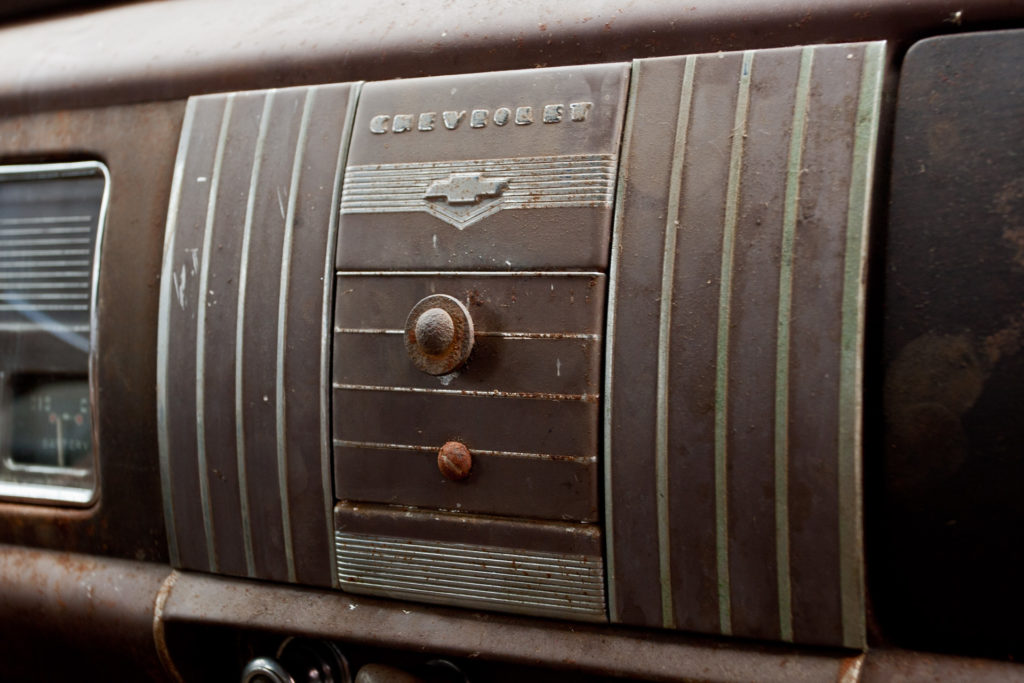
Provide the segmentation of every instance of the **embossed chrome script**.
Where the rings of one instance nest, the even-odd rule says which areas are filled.
[[[617,156],[609,154],[586,154],[494,159],[383,164],[350,166],[346,171],[341,206],[341,213],[382,213],[427,212],[461,230],[486,217],[505,209],[611,206],[613,202]]]
[[[535,115],[533,106],[518,106],[514,108],[500,107],[492,111],[484,108],[468,110],[450,110],[441,112],[439,121],[438,112],[425,112],[417,114],[396,113],[392,115],[379,114],[371,118],[369,128],[372,133],[380,135],[390,132],[398,134],[416,130],[422,132],[428,132],[440,127],[449,130],[457,130],[468,116],[469,127],[476,129],[484,128],[491,124],[501,127],[511,122],[519,126],[534,124]],[[589,114],[593,107],[593,102],[574,102],[567,104],[548,104],[538,108],[542,122],[546,124],[560,123],[568,117],[570,121],[580,123],[587,121]]]

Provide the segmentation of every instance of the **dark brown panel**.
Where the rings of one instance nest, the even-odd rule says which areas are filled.
[[[419,268],[518,270],[529,268],[603,268],[606,264],[612,204],[628,68],[624,63],[581,67],[368,83],[361,95],[342,196],[337,267],[344,269]]]
[[[449,440],[463,441],[469,448],[558,456],[593,457],[597,446],[597,400],[557,399],[462,395],[459,389],[452,389],[453,394],[439,393],[448,390],[438,389],[430,396],[398,390],[370,390],[336,389],[334,393],[334,436],[336,441],[402,444],[439,447]]]
[[[657,370],[657,335],[633,334],[624,353],[616,349],[617,384],[606,381],[605,392],[612,386],[627,385],[605,400],[613,403],[605,425],[606,468],[612,473],[610,482],[606,481],[606,498],[615,504],[605,508],[606,520],[613,542],[608,548],[610,611],[612,621],[661,625],[661,603],[655,588],[659,582],[657,546],[648,541],[657,530],[656,496],[654,470],[654,433],[634,417],[655,414],[655,386],[649,381],[632,381],[636,378],[655,378]],[[665,62],[648,61],[635,64],[627,117],[618,201],[623,216],[637,215],[653,204],[662,205],[667,201],[672,156],[665,153],[666,123],[675,113],[681,80],[677,69]],[[618,329],[645,330],[658,315],[659,288],[656,270],[644,266],[665,247],[658,230],[629,230],[622,227],[613,246],[611,279],[617,278],[609,313]],[[643,192],[625,192],[642,178],[650,178],[650,187]],[[607,452],[629,453],[629,457],[608,461]]]
[[[606,496],[612,534],[609,552],[612,618],[626,623],[856,647],[863,644],[859,485],[860,376],[865,228],[880,92],[883,45],[798,48],[642,61],[635,64],[612,274],[606,388],[609,395]]]
[[[163,611],[167,632],[183,632],[201,638],[209,637],[209,626],[226,626],[234,641],[239,630],[278,632],[282,624],[288,624],[291,635],[412,652],[430,652],[433,656],[469,658],[477,662],[493,662],[495,672],[506,662],[546,667],[557,673],[651,681],[753,681],[793,683],[839,680],[859,665],[861,659],[819,650],[795,651],[789,647],[715,641],[674,633],[632,629],[607,625],[567,624],[532,618],[481,615],[477,612],[260,583],[183,573],[178,578]],[[190,637],[180,644],[169,642],[176,662],[195,661],[197,641]],[[990,667],[1007,673],[1020,667],[989,662]],[[911,663],[913,655],[906,655],[892,665],[904,667]],[[869,664],[877,653],[874,649],[866,656]]]
[[[677,126],[674,133],[683,165],[678,207],[667,207],[667,218],[678,216],[673,224],[678,236],[671,293],[671,334],[658,345],[667,345],[671,360],[665,381],[670,422],[666,427],[666,472],[671,550],[672,611],[678,627],[707,632],[729,632],[728,620],[722,623],[721,585],[729,569],[721,564],[715,545],[722,542],[715,525],[718,521],[716,472],[716,356],[719,326],[723,241],[731,150],[737,135],[735,117],[743,55],[732,53],[720,59],[694,59],[688,129]],[[659,286],[667,275],[656,260],[651,261]],[[684,89],[676,108],[688,95]],[[666,227],[658,224],[658,232],[665,233]],[[685,73],[679,72],[679,81],[685,81]]]
[[[234,386],[236,357],[234,344],[217,343],[220,339],[235,340],[237,331],[236,316],[238,300],[238,281],[244,230],[238,228],[245,225],[245,203],[237,201],[238,188],[231,183],[221,183],[219,189],[213,220],[211,254],[223,254],[216,268],[209,268],[207,292],[213,292],[206,301],[204,390],[209,397],[216,397],[221,389]],[[205,413],[205,445],[211,476],[209,480],[212,524],[217,534],[216,557],[218,568],[225,573],[244,576],[248,573],[237,461],[236,413],[234,400],[217,399]],[[239,179],[250,177],[253,162],[253,142],[257,137],[263,105],[262,95],[235,96],[221,165]]]
[[[166,243],[162,289],[161,313],[166,316],[167,334],[191,343],[167,345],[163,376],[158,375],[158,390],[167,402],[158,405],[158,421],[163,421],[167,452],[189,454],[197,451],[196,360],[195,343],[200,292],[199,280],[200,264],[211,184],[197,179],[211,177],[226,103],[218,98],[191,102],[183,133],[182,179],[188,179],[180,187],[180,212],[172,218],[176,225],[172,240]],[[174,524],[168,531],[173,534],[171,555],[179,557],[182,566],[208,570],[216,569],[216,559],[207,551],[215,544],[208,527],[200,478],[203,474],[195,457],[177,458],[163,476],[170,476],[170,498],[164,502],[173,510]]]
[[[45,506],[0,504],[0,539],[8,543],[155,561],[167,561],[167,541],[160,511],[160,480],[156,452],[155,361],[157,296],[164,220],[184,102],[162,104],[7,116],[0,123],[0,152],[8,161],[69,159],[69,149],[78,152],[73,158],[99,158],[109,166],[111,190],[100,263],[117,264],[99,277],[93,380],[103,388],[93,404],[101,503],[86,511],[58,510]],[[149,159],[144,170],[138,169],[138,158]]]
[[[774,432],[779,266],[778,257],[782,249],[782,232],[776,228],[783,223],[787,175],[775,172],[780,159],[788,158],[792,135],[779,134],[791,127],[801,62],[793,52],[777,51],[756,54],[751,64],[749,119],[757,125],[747,127],[743,153],[731,304],[732,311],[729,344],[727,435],[726,439],[728,488],[730,577],[733,630],[765,639],[780,638],[774,487]]]
[[[346,328],[387,329],[403,329],[408,313],[418,300],[433,293],[445,293],[464,301],[473,318],[474,328],[482,332],[523,332],[559,335],[569,333],[600,333],[604,302],[604,277],[595,273],[393,273],[385,274],[344,272],[340,275],[336,309],[336,326]]]
[[[212,7],[203,0],[117,4],[95,11],[70,12],[46,21],[11,23],[3,27],[2,39],[8,57],[0,67],[4,111],[37,111],[47,106],[85,107],[244,89],[511,69],[540,65],[588,64],[614,59],[785,46],[812,42],[893,39],[902,44],[919,36],[969,30],[1023,19],[1021,5],[1003,0],[977,0],[958,13],[948,0],[879,3],[875,0],[833,0],[811,6],[804,0],[781,0],[764,4],[738,0],[694,0],[683,6],[647,0],[625,3],[608,0],[552,3],[547,0],[519,0],[515,12],[496,12],[493,4],[472,2],[407,4],[396,10],[359,2],[340,5],[333,0],[313,0],[286,8],[243,0],[223,1]],[[110,35],[131,38],[111,42]]]
[[[834,380],[840,373],[843,279],[843,261],[835,256],[844,250],[858,100],[850,95],[860,86],[863,50],[859,47],[815,52],[807,115],[810,121],[828,121],[829,125],[809,125],[806,134],[794,247],[791,331],[789,418],[789,518],[793,606],[793,638],[801,642],[841,643],[843,635],[839,584],[840,559],[838,491],[839,403],[839,384]]]
[[[306,139],[302,150],[291,255],[290,279],[285,322],[286,331],[283,379],[285,387],[285,452],[287,457],[288,503],[290,509],[296,579],[299,583],[331,586],[333,572],[330,565],[332,521],[325,507],[325,487],[330,490],[329,476],[314,453],[311,436],[325,431],[329,417],[321,408],[327,401],[325,386],[330,360],[311,351],[329,343],[325,337],[330,332],[329,321],[323,320],[330,307],[324,305],[326,269],[317,267],[326,262],[333,238],[325,228],[330,225],[335,206],[331,198],[338,181],[336,176],[347,140],[344,122],[349,110],[351,89],[347,87],[325,87],[310,90],[307,103],[309,109]]]
[[[886,636],[898,645],[1015,659],[1024,658],[1024,588],[1024,546],[1020,543],[1024,519],[1024,427],[1021,417],[1024,393],[1024,139],[1024,32],[1017,30],[930,39],[914,45],[902,68],[894,137],[891,201],[885,249],[885,292],[878,305],[884,381],[878,380],[884,428],[867,463],[870,507],[869,552],[875,612]],[[934,669],[941,672],[946,664],[936,660]]]
[[[276,392],[277,343],[275,339],[284,235],[287,217],[286,204],[298,134],[307,92],[282,91],[268,93],[263,116],[269,119],[265,124],[275,135],[266,135],[262,148],[256,150],[259,167],[252,213],[251,241],[248,252],[242,254],[247,266],[244,318],[238,322],[243,326],[243,379],[242,398],[245,447],[248,472],[248,492],[255,574],[278,580],[289,578],[283,505],[267,504],[274,499],[280,500],[281,484],[278,467],[277,405],[280,398]]]
[[[153,605],[170,569],[164,564],[109,559],[88,555],[33,550],[11,546],[0,546],[0,620],[4,625],[4,636],[0,641],[4,680],[21,681],[86,677],[95,680],[166,680],[153,637]]]
[[[184,499],[199,510],[200,532],[205,524],[208,541],[193,532],[194,521],[182,518],[175,503],[167,523],[185,540],[202,542],[201,556],[186,555],[184,547],[175,561],[183,566],[248,576],[331,585],[333,573],[327,439],[327,377],[325,280],[333,256],[331,230],[351,95],[349,85],[198,97],[189,103],[197,111],[214,106],[228,115],[217,121],[192,121],[183,134],[186,144],[212,160],[205,169],[192,172],[188,155],[176,184],[169,225],[169,253],[185,252],[188,283],[198,291],[194,326],[173,326],[176,289],[167,286],[164,296],[169,317],[161,322],[163,376],[168,378],[162,400],[167,419],[162,423],[164,467],[172,474],[166,488],[173,501]],[[190,444],[175,432],[179,423],[199,439]],[[182,488],[178,472],[194,477],[193,489]],[[216,197],[192,197],[206,188],[216,189]],[[202,210],[202,219],[189,219],[190,212]],[[173,274],[177,262],[164,265]]]
[[[597,463],[595,459],[538,458],[492,455],[473,451],[472,472],[466,480],[456,482],[447,480],[437,468],[438,448],[429,446],[414,448],[360,448],[339,446],[335,450],[335,495],[342,500],[374,502],[456,510],[460,512],[522,516],[525,510],[532,518],[543,519],[597,521]]]
[[[599,528],[595,525],[516,520],[478,515],[472,517],[441,511],[427,511],[376,505],[339,503],[335,508],[335,527],[337,531],[375,536],[478,545],[499,548],[533,550],[559,553],[600,556],[602,549]]]

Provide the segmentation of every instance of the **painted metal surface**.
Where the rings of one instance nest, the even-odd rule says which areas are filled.
[[[7,503],[0,505],[0,540],[6,543],[141,560],[167,561],[167,545],[160,507],[160,480],[157,461],[147,456],[156,452],[155,412],[156,284],[160,266],[161,232],[172,175],[173,157],[185,103],[174,102],[135,106],[34,113],[30,116],[6,115],[0,122],[0,154],[12,161],[103,159],[110,171],[110,195],[100,259],[104,267],[97,286],[93,328],[94,423],[100,503],[86,510],[67,510]],[[143,169],[137,165],[140,158],[148,159]]]
[[[873,43],[705,55],[635,62],[631,88],[613,246],[606,374],[605,485],[611,618],[624,623],[852,647],[864,646],[860,476],[860,388],[867,216],[885,45]]]
[[[599,518],[597,446],[599,411],[600,338],[604,305],[604,276],[598,273],[342,273],[337,278],[333,392],[335,463],[335,493],[338,499],[518,516],[526,518],[595,521]],[[435,377],[421,372],[407,356],[403,326],[410,306],[433,293],[450,295],[467,308],[474,322],[476,343],[467,364],[451,373]],[[452,439],[464,443],[473,454],[473,471],[464,482],[449,482],[436,468],[437,449]]]
[[[876,399],[884,432],[872,454],[874,476],[870,556],[877,618],[898,645],[1015,658],[1024,657],[1024,633],[1019,616],[1024,606],[1022,529],[1024,525],[1024,436],[1020,408],[1024,400],[1024,74],[1024,32],[1018,30],[931,39],[918,43],[908,53],[901,78],[894,136],[892,183],[886,242],[886,281],[879,320],[881,349]]]
[[[624,63],[368,83],[360,98],[341,203],[337,267],[344,270],[409,269],[489,269],[502,270],[588,268],[605,268],[628,67]]]
[[[324,486],[326,444],[322,448],[325,402],[320,394],[327,371],[323,315],[331,292],[324,279],[324,263],[332,245],[333,207],[357,87],[339,85],[231,94],[191,99],[186,113],[168,219],[161,299],[158,390],[161,464],[172,559],[175,566],[318,585],[331,585],[329,488]]]

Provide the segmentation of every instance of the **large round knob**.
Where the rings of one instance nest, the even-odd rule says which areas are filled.
[[[448,295],[439,294],[426,297],[417,303],[409,313],[405,327],[405,341],[408,355],[419,370],[432,375],[443,375],[455,370],[468,359],[474,343],[473,322],[467,309],[460,301]]]
[[[437,462],[439,469],[443,476],[452,481],[460,481],[468,477],[472,468],[472,455],[465,445],[457,441],[449,441],[444,444],[439,451]]]

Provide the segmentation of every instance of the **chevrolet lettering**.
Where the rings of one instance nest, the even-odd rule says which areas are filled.
[[[418,114],[378,114],[370,120],[369,128],[372,133],[377,134],[410,132],[414,129],[421,132],[431,131],[439,127],[451,130],[457,129],[467,119],[470,128],[483,128],[491,124],[501,127],[511,122],[519,126],[533,125],[538,114],[543,123],[550,124],[560,123],[567,119],[573,122],[586,122],[593,107],[593,102],[584,101],[565,104],[547,104],[540,107],[527,106],[507,107],[500,107],[492,111],[484,108],[468,110],[450,110],[441,112],[439,121],[438,112],[425,112]]]

